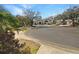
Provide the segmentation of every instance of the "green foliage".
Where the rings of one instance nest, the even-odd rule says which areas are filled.
[[[26,53],[31,53],[30,48],[28,47],[24,49],[26,50],[22,50],[20,49],[24,48],[25,44],[23,44],[25,43],[21,44],[18,39],[15,39],[15,35],[13,31],[14,29],[17,30],[17,33],[21,25],[24,29],[25,28],[24,30],[26,30],[26,28],[24,27],[29,26],[31,26],[31,22],[32,23],[30,19],[29,18],[25,16],[21,16],[17,17],[13,16],[11,13],[6,10],[1,6],[0,7],[1,7],[0,10],[0,53],[5,54],[16,54],[14,53],[19,54],[23,53],[21,54]],[[32,50],[35,51],[35,49]]]
[[[23,27],[31,26],[31,22],[32,23],[30,19],[28,17],[24,16],[18,16],[20,15],[16,16],[16,17],[20,23],[20,26]]]
[[[22,47],[24,46],[21,44],[19,44],[19,40],[14,40],[15,34],[10,30],[14,29],[17,29],[19,26],[19,22],[16,17],[14,17],[11,13],[7,11],[2,7],[0,6],[1,7],[0,10],[0,53],[4,53],[2,54],[7,53],[22,53],[20,50],[21,46]],[[8,31],[9,31],[9,32],[8,33]]]
[[[0,31],[2,31],[2,30],[5,31],[7,30],[5,29],[10,29],[10,30],[14,28],[18,28],[19,26],[19,21],[15,18],[17,17],[15,17],[9,13],[5,12],[0,12],[0,24],[1,26],[0,27],[2,28]]]
[[[64,25],[65,21],[66,20],[71,19],[72,21],[72,25],[75,26],[75,20],[77,24],[79,22],[77,22],[79,15],[79,6],[75,6],[70,8],[69,8],[61,14],[60,14],[55,17],[54,16],[54,20],[62,20],[60,19],[64,20],[62,22]]]

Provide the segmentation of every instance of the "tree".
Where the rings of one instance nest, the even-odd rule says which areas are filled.
[[[67,17],[67,18],[72,20],[72,25],[74,28],[75,25],[75,21],[77,21],[77,19],[79,16],[79,7],[78,6],[74,6],[74,7],[67,9],[64,13]]]
[[[4,33],[7,29],[11,29],[9,30],[14,29],[19,27],[19,22],[14,16],[7,12],[0,12],[0,23],[1,27],[0,25],[1,29],[1,32],[3,29]]]
[[[39,14],[41,13],[30,10],[24,10],[24,14],[30,21],[31,19],[31,26],[33,26],[33,19],[39,18],[40,17]]]
[[[29,18],[25,16],[23,16],[17,15],[16,17],[19,21],[20,22],[20,26],[23,27],[31,26],[31,20],[29,20]]]
[[[67,22],[65,22],[66,18],[65,14],[60,14],[56,16],[55,15],[54,20],[64,20],[61,22],[63,25]]]
[[[24,47],[23,46],[23,44],[19,44],[19,40],[14,40],[15,34],[12,30],[12,29],[16,29],[19,28],[19,23],[17,19],[16,20],[16,16],[15,18],[11,13],[6,10],[1,6],[0,11],[0,53],[22,53],[22,51],[20,51],[20,48]],[[9,29],[9,33],[8,31]],[[2,9],[1,10],[1,8],[2,8]]]
[[[62,19],[63,20],[62,23],[65,24],[65,20],[71,19],[72,21],[72,25],[73,27],[76,26],[76,23],[79,17],[79,7],[78,6],[74,6],[74,7],[69,8],[61,14],[58,15],[54,17],[54,20],[61,20]]]

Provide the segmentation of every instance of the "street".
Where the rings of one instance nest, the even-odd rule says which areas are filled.
[[[40,42],[45,43],[52,45],[55,43],[56,44],[62,47],[67,48],[72,48],[70,49],[74,48],[78,50],[79,50],[79,28],[74,27],[76,28],[70,27],[58,27],[44,26],[38,26],[35,28],[33,28],[29,30],[26,34],[26,35],[34,38],[39,40]]]

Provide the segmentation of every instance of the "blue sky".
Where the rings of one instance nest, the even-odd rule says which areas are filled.
[[[60,14],[70,7],[75,5],[71,4],[4,4],[3,6],[8,10],[14,15],[23,15],[22,7],[23,8],[28,9],[32,9],[34,11],[39,11],[41,16],[43,17],[41,18],[46,18],[50,16],[54,16],[58,14]]]

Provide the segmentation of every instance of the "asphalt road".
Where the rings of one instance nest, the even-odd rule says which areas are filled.
[[[41,42],[46,42],[47,44],[51,44],[52,45],[54,43],[61,44],[59,45],[64,45],[65,48],[65,46],[68,47],[66,46],[71,47],[78,48],[79,50],[79,28],[67,27],[58,27],[44,26],[38,26],[34,28],[32,28],[25,34],[28,36],[30,36],[37,39]]]

